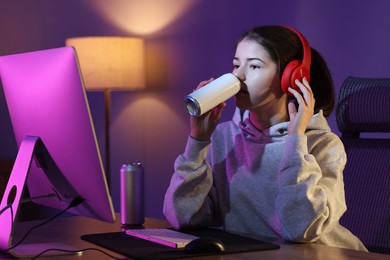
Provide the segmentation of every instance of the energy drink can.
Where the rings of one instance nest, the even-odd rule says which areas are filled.
[[[131,163],[127,164],[123,164],[120,170],[120,220],[122,225],[127,226],[142,226],[144,222],[144,169],[141,163]]]

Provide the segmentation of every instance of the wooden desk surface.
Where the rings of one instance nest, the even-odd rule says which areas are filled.
[[[25,243],[53,242],[54,241],[63,242],[78,248],[78,249],[89,248],[98,248],[117,257],[122,257],[122,256],[110,251],[80,239],[80,236],[85,234],[115,232],[120,231],[119,216],[117,216],[117,221],[113,224],[99,221],[83,217],[75,216],[77,217],[62,217],[33,231],[26,240]],[[264,259],[281,260],[308,259],[312,260],[319,259],[327,260],[364,259],[370,260],[371,259],[379,260],[384,259],[390,259],[390,255],[386,255],[356,251],[314,244],[289,244],[287,245],[281,245],[281,248],[276,250],[249,252],[246,253],[232,254],[208,257],[194,257],[191,259],[218,259],[222,260],[227,259]],[[110,259],[109,257],[100,252],[94,251],[87,251],[79,256],[75,255],[50,257],[50,259],[95,259]],[[22,222],[17,224],[14,241],[16,242],[21,235],[30,227],[41,222],[39,221],[31,221],[29,222]],[[169,226],[167,222],[163,220],[151,219],[147,218],[145,222],[145,227],[150,228],[160,228]],[[0,255],[0,259],[14,259],[9,256],[5,255]],[[49,259],[41,257],[40,259]]]

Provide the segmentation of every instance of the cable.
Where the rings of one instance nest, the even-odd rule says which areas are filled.
[[[44,199],[48,198],[59,197],[55,194],[49,194],[47,195],[34,197],[22,199],[20,201],[21,204],[32,201],[40,199]],[[8,204],[4,207],[4,208],[0,210],[0,215],[9,208],[12,207],[12,203]]]
[[[64,213],[69,209],[73,207],[75,207],[82,203],[84,200],[79,196],[72,200],[72,201],[66,208],[58,213],[52,217],[35,226],[34,226],[28,230],[25,234],[17,243],[5,250],[0,252],[7,252],[13,249],[22,243],[33,230],[37,228],[50,222],[58,217]],[[11,209],[12,211],[12,206]]]
[[[6,205],[1,211],[0,209],[0,215],[9,208],[12,207],[12,204],[10,204]]]
[[[53,193],[49,194],[40,196],[25,198],[20,200],[20,203],[24,203],[33,201],[41,199],[54,198],[58,198],[59,200],[59,196],[57,194]]]
[[[47,220],[29,229],[25,234],[17,243],[5,250],[1,251],[0,250],[1,253],[6,252],[13,249],[22,243],[33,230],[52,221],[64,213],[69,209],[77,206],[83,202],[84,202],[84,198],[78,197],[74,198],[71,202],[66,208]],[[123,260],[126,259],[130,259],[128,258],[119,258],[112,255],[104,251],[97,248],[86,248],[78,250],[69,250],[53,248],[52,249],[48,249],[43,251],[36,255],[32,258],[30,259],[36,259],[41,256],[50,251],[58,251],[62,252],[75,253],[75,254],[87,251],[97,251],[102,253],[113,259]],[[6,206],[0,211],[0,215],[1,214],[9,208],[11,211],[11,223],[13,219],[13,209],[11,204],[10,204]]]
[[[36,259],[41,256],[47,257],[43,255],[50,251],[57,251],[71,253],[75,253],[75,254],[88,251],[97,251],[104,254],[113,259],[122,260],[129,259],[131,258],[122,258],[116,257],[104,251],[97,248],[86,248],[78,250],[68,250],[52,248],[53,249],[49,249],[45,250],[31,258],[31,260]]]

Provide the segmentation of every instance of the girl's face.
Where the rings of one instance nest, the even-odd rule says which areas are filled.
[[[277,65],[270,57],[267,51],[263,47],[253,40],[243,39],[237,46],[235,56],[233,60],[233,67],[234,65],[233,73],[241,79],[243,84],[242,84],[240,92],[235,96],[236,100],[236,106],[243,109],[252,109],[261,107],[268,104],[274,100],[274,99],[283,95],[278,74]]]

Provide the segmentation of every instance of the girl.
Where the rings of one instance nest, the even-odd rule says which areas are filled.
[[[234,74],[241,80],[241,89],[235,98],[237,108],[232,120],[218,124],[225,103],[221,104],[209,112],[199,117],[190,117],[191,130],[184,153],[177,158],[174,167],[175,171],[165,197],[163,212],[173,227],[177,229],[223,226],[226,231],[244,234],[261,238],[280,239],[301,243],[314,242],[328,245],[361,250],[366,250],[359,239],[338,223],[346,209],[342,175],[347,158],[341,141],[331,130],[325,118],[332,112],[334,105],[334,95],[333,82],[325,62],[318,52],[311,48],[300,33],[291,28],[276,26],[262,26],[245,32],[239,39],[233,60]],[[290,76],[292,62],[294,67],[303,65],[309,68],[299,69],[298,74],[304,77]],[[199,83],[199,88],[210,82],[210,80]]]

